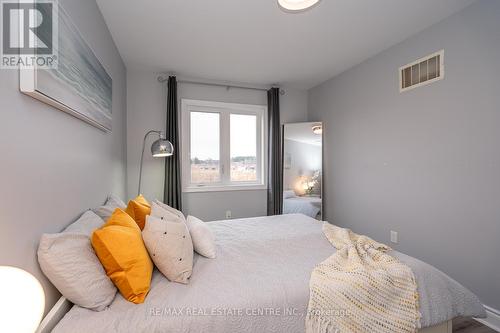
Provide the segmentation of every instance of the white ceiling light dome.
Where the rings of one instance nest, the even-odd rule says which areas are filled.
[[[296,12],[303,11],[310,8],[314,6],[320,2],[320,0],[278,0],[278,3],[281,8],[287,11]]]
[[[321,135],[323,133],[322,130],[322,125],[320,124],[316,124],[312,126],[312,130],[314,134],[319,135]]]

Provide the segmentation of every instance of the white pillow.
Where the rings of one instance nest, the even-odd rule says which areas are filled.
[[[184,220],[185,220],[185,218],[184,214],[180,211],[176,209],[171,207],[164,203],[158,200],[153,201],[162,208],[167,211],[176,215]]]
[[[193,241],[194,250],[201,255],[208,258],[212,259],[216,258],[215,236],[206,223],[201,220],[197,218],[192,216],[188,216],[186,222]]]
[[[171,281],[187,284],[188,280],[192,273],[193,261],[193,244],[188,230],[186,224],[177,217],[171,220],[152,216],[147,216],[144,230],[142,232],[143,240],[152,260],[158,269]]]
[[[185,223],[185,218],[183,214],[181,213],[180,215],[170,210],[167,210],[156,201],[153,201],[151,205],[151,211],[150,215],[154,217],[160,218],[166,220],[172,220]]]
[[[65,297],[73,303],[82,307],[97,311],[103,311],[113,300],[116,293],[116,288],[105,272],[92,247],[89,236],[85,233],[79,232],[62,232],[64,233],[42,235],[38,250],[38,261],[43,272],[59,291]],[[89,211],[84,214],[73,226],[77,229],[92,229],[96,225],[104,223],[101,218]]]
[[[93,209],[94,212],[105,221],[107,221],[116,209],[119,208],[125,210],[127,206],[121,199],[114,195],[110,195],[107,199],[106,204],[95,209]]]
[[[288,191],[284,191],[283,194],[284,199],[292,198],[296,196],[294,191],[292,190],[286,190]]]
[[[63,232],[80,233],[88,236],[89,237],[91,236],[94,230],[100,228],[104,223],[104,221],[92,211],[90,210],[84,213],[77,221],[69,225]]]

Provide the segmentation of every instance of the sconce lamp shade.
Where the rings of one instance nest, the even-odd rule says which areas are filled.
[[[160,131],[154,130],[150,130],[152,131],[148,131],[144,137],[141,156],[139,176],[138,195],[142,194],[141,193],[142,172],[143,166],[144,156],[146,141],[149,135],[154,134],[158,136],[158,140],[154,141],[151,147],[151,153],[154,158],[163,158],[172,156],[174,153],[174,148],[171,142],[166,139],[164,134]]]
[[[153,143],[151,147],[151,152],[153,157],[158,158],[172,156],[174,151],[174,148],[170,141],[160,138]]]
[[[7,266],[0,266],[0,288],[2,297],[0,299],[0,332],[33,333],[36,331],[44,313],[45,303],[45,295],[42,287],[36,278],[29,273],[18,268]]]

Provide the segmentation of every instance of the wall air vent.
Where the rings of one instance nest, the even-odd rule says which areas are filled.
[[[439,51],[426,57],[422,58],[399,68],[399,82],[400,92],[402,92],[434,82],[444,78],[444,50]]]

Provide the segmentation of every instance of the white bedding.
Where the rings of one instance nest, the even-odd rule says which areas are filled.
[[[97,312],[74,306],[52,332],[59,333],[110,333],[114,332],[149,333],[211,332],[215,333],[260,332],[304,333],[305,329],[304,316],[309,298],[309,279],[314,266],[328,257],[335,251],[321,231],[322,223],[302,215],[284,215],[280,216],[214,222],[208,223],[216,235],[217,259],[209,259],[196,255],[191,280],[188,285],[168,282],[158,271],[154,272],[151,290],[144,304],[136,305],[126,301],[118,294],[108,310]],[[394,252],[395,255],[414,269],[419,288],[423,327],[431,326],[448,320],[459,315],[480,315],[485,313],[474,295],[439,271],[413,258]]]
[[[298,197],[294,196],[296,197],[292,197],[284,199],[283,210],[283,214],[303,214],[312,218],[316,218],[321,209],[321,198],[317,197]]]

